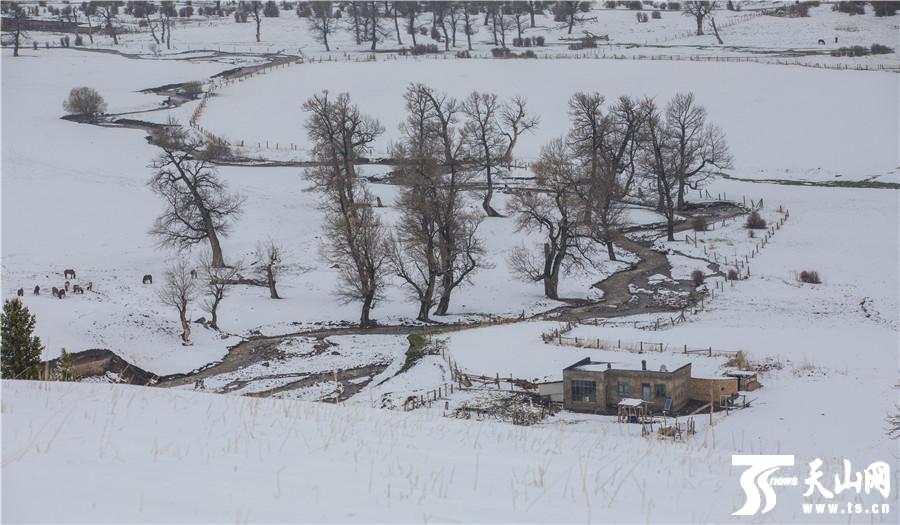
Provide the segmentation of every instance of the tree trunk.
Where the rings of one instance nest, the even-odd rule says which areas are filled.
[[[210,309],[211,320],[209,321],[208,326],[218,331],[219,329],[217,322],[217,309],[219,304],[221,300],[217,297],[213,303]]]
[[[266,269],[267,283],[269,288],[270,294],[270,298],[275,299],[280,299],[276,289],[276,282],[273,270],[270,264]]]
[[[674,213],[667,213],[667,241],[675,241],[674,234]]]
[[[606,240],[605,243],[607,247],[609,260],[612,261],[617,261],[614,249],[614,244],[612,240]]]
[[[415,12],[411,10],[409,14],[409,29],[413,44],[413,48],[417,46],[415,21],[416,19]]]
[[[403,46],[397,13],[397,9],[395,5],[393,8],[393,18],[395,26],[396,36],[398,45]]]
[[[190,337],[191,333],[190,324],[186,316],[186,312],[182,310],[179,311],[180,321],[182,326],[183,332],[181,336],[183,343],[188,344],[190,343]]]
[[[15,33],[14,48],[14,52],[13,56],[16,57],[20,56],[19,55],[20,39],[20,32],[17,25],[16,31]]]
[[[256,26],[256,40],[259,44],[260,40],[260,30],[261,20],[258,14],[255,16]]]
[[[529,0],[528,4],[530,19],[530,27],[533,28],[535,27],[535,9],[534,2]]]
[[[554,300],[558,300],[558,282],[559,280],[558,275],[546,275],[543,280],[545,296],[549,298]]]
[[[702,24],[703,20],[703,15],[696,15],[696,22],[697,26],[696,35],[701,37],[704,33],[703,32]]]
[[[209,227],[207,231],[208,240],[209,240],[212,257],[212,261],[211,263],[214,268],[221,268],[225,267],[225,264],[220,243],[217,235],[215,231],[212,227]]]
[[[683,180],[679,180],[678,183],[677,201],[676,205],[676,209],[681,210],[684,208],[685,204],[684,193],[685,195],[685,183]]]
[[[330,49],[327,36],[328,33],[326,29],[322,34],[323,38],[323,42],[326,48],[326,52],[330,52]]]
[[[365,296],[362,304],[360,322],[360,327],[364,328],[368,328],[374,325],[370,317],[370,312],[374,301],[374,297],[375,293],[373,289],[373,291],[367,292]]]
[[[714,17],[711,17],[711,25],[714,31],[714,34],[717,40],[720,45],[723,45],[724,43],[720,36],[716,26]]]

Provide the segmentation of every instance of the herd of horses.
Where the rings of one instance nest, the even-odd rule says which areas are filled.
[[[63,299],[70,290],[70,287],[73,294],[84,294],[85,291],[92,291],[93,287],[92,281],[88,281],[83,287],[78,284],[72,284],[69,279],[76,280],[76,273],[74,269],[65,269],[63,273],[65,281],[61,287],[52,286],[51,291],[53,296],[59,299]],[[152,275],[147,274],[142,277],[142,284],[146,285],[153,283]],[[35,285],[33,289],[33,295],[40,295],[41,289],[40,285]],[[24,288],[17,289],[17,297],[24,297]]]

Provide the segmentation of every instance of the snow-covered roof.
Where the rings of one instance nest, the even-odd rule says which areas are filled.
[[[758,374],[754,371],[750,371],[736,370],[734,371],[730,371],[726,372],[725,376],[742,377],[752,377]]]
[[[628,398],[623,398],[618,404],[618,406],[627,406],[636,407],[641,405],[645,403],[642,399]]]

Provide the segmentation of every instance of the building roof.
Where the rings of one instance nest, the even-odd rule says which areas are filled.
[[[641,405],[645,403],[642,399],[628,398],[624,398],[619,401],[618,406],[629,406],[636,407]]]

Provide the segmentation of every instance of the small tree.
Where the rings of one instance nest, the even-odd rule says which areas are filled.
[[[281,299],[276,288],[276,280],[283,267],[284,252],[283,248],[272,239],[258,243],[256,247],[254,264],[269,288],[270,298],[275,299]]]
[[[181,338],[183,346],[191,344],[190,338],[191,332],[187,311],[189,305],[196,296],[196,284],[190,273],[187,264],[183,259],[179,259],[166,272],[164,285],[159,291],[158,295],[163,304],[175,308],[178,312],[182,330]]]
[[[5,301],[0,321],[0,374],[5,379],[38,379],[43,348],[39,338],[33,335],[36,319],[19,298]]]
[[[63,348],[56,364],[55,377],[56,381],[79,381],[80,379],[74,370],[74,362],[71,354]]]
[[[238,277],[242,269],[242,263],[238,263],[228,266],[217,267],[213,262],[212,254],[207,251],[199,260],[200,276],[202,280],[201,288],[205,294],[202,304],[203,308],[211,315],[207,326],[219,331],[218,320],[218,308],[226,295],[226,288],[232,284]]]
[[[64,110],[70,113],[85,116],[91,121],[95,121],[106,111],[107,106],[101,95],[95,89],[88,87],[76,87],[71,90],[69,95],[63,104]]]

